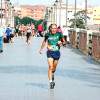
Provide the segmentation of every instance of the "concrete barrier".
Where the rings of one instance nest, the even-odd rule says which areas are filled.
[[[70,39],[70,46],[76,49],[77,49],[85,54],[90,56],[96,61],[100,63],[100,33],[96,32],[94,32],[91,30],[86,30],[88,31],[78,29],[74,30],[75,29],[70,29],[69,31],[70,37],[69,35]]]
[[[70,46],[72,46],[74,48],[78,48],[78,42],[79,44],[77,37],[78,39],[78,33],[79,29],[73,30],[75,29],[71,29],[70,31],[69,29],[69,34],[70,42]]]
[[[93,44],[92,42],[93,45],[92,46],[92,58],[98,62],[100,63],[100,33],[93,32],[92,37]]]

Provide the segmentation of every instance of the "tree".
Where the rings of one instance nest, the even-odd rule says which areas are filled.
[[[76,28],[80,28],[85,29],[85,11],[78,11],[76,14],[76,24]],[[75,23],[75,19],[70,19],[70,23],[71,22],[73,23],[68,27],[73,28],[74,28]],[[87,19],[91,19],[88,17],[87,15]],[[73,15],[74,17],[75,15],[75,14]]]
[[[22,24],[26,25],[30,23],[31,25],[33,23],[34,24],[36,29],[37,29],[38,25],[40,24],[44,25],[43,26],[44,31],[45,31],[47,27],[45,26],[47,26],[47,22],[41,19],[42,20],[37,21],[32,19],[33,18],[25,17],[21,19],[17,16],[14,17],[15,21],[15,25],[14,26]]]
[[[42,20],[36,21],[35,27],[36,25],[36,29],[40,23],[41,24],[42,24],[44,31],[46,30],[47,26],[47,22],[41,19]]]
[[[30,24],[34,23],[35,24],[36,23],[34,19],[33,21],[33,19],[28,17],[24,17],[23,19],[22,17],[21,24],[22,24],[26,25],[30,23]]]
[[[14,26],[19,25],[21,23],[21,19],[17,16],[14,16],[15,21]]]

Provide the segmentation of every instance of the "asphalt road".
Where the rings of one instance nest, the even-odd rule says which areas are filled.
[[[50,90],[49,84],[48,73],[48,66],[46,54],[46,45],[45,47],[42,55],[39,54],[40,47],[43,40],[43,38],[37,37],[32,38],[31,40],[31,44],[29,47],[25,41],[25,36],[23,40],[19,37],[15,38],[15,42],[14,43],[4,44],[4,52],[1,54],[0,52],[0,100],[100,100],[100,64],[97,63],[91,59],[91,58],[76,50],[67,45],[65,48],[61,47],[61,57],[59,61],[55,75],[55,79],[56,85],[54,89]]]

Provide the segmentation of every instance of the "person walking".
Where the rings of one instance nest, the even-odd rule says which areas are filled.
[[[43,37],[43,33],[42,35],[43,29],[42,24],[40,24],[39,26],[38,24],[38,29],[37,29],[40,36]]]
[[[48,42],[47,45],[47,58],[49,67],[48,74],[50,82],[50,89],[53,89],[55,85],[54,78],[54,74],[56,70],[57,65],[60,57],[60,51],[59,53],[60,47],[60,45],[66,45],[66,43],[64,39],[64,37],[62,33],[56,32],[57,28],[57,25],[55,24],[51,24],[50,30],[51,30],[49,33],[45,34],[45,37],[42,44],[41,48],[39,52],[41,55],[43,53],[43,49],[46,43],[46,40]],[[62,39],[62,43],[61,41]]]
[[[5,34],[6,32],[7,42],[8,43],[9,43],[10,37],[11,28],[10,30],[10,23],[7,28]]]
[[[3,37],[5,32],[3,27],[2,27],[0,23],[0,53],[4,52],[3,51]]]

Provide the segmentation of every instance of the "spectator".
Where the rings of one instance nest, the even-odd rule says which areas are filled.
[[[3,41],[4,29],[1,25],[0,23],[0,53],[4,52],[3,51]]]
[[[7,28],[5,34],[6,32],[7,39],[7,43],[9,43],[10,35],[11,30],[10,27],[10,23]]]
[[[59,32],[63,34],[63,33],[60,26],[57,28],[57,32]]]
[[[67,40],[68,38],[68,31],[65,24],[64,26],[63,24],[63,28],[62,29],[65,41],[68,42]]]

